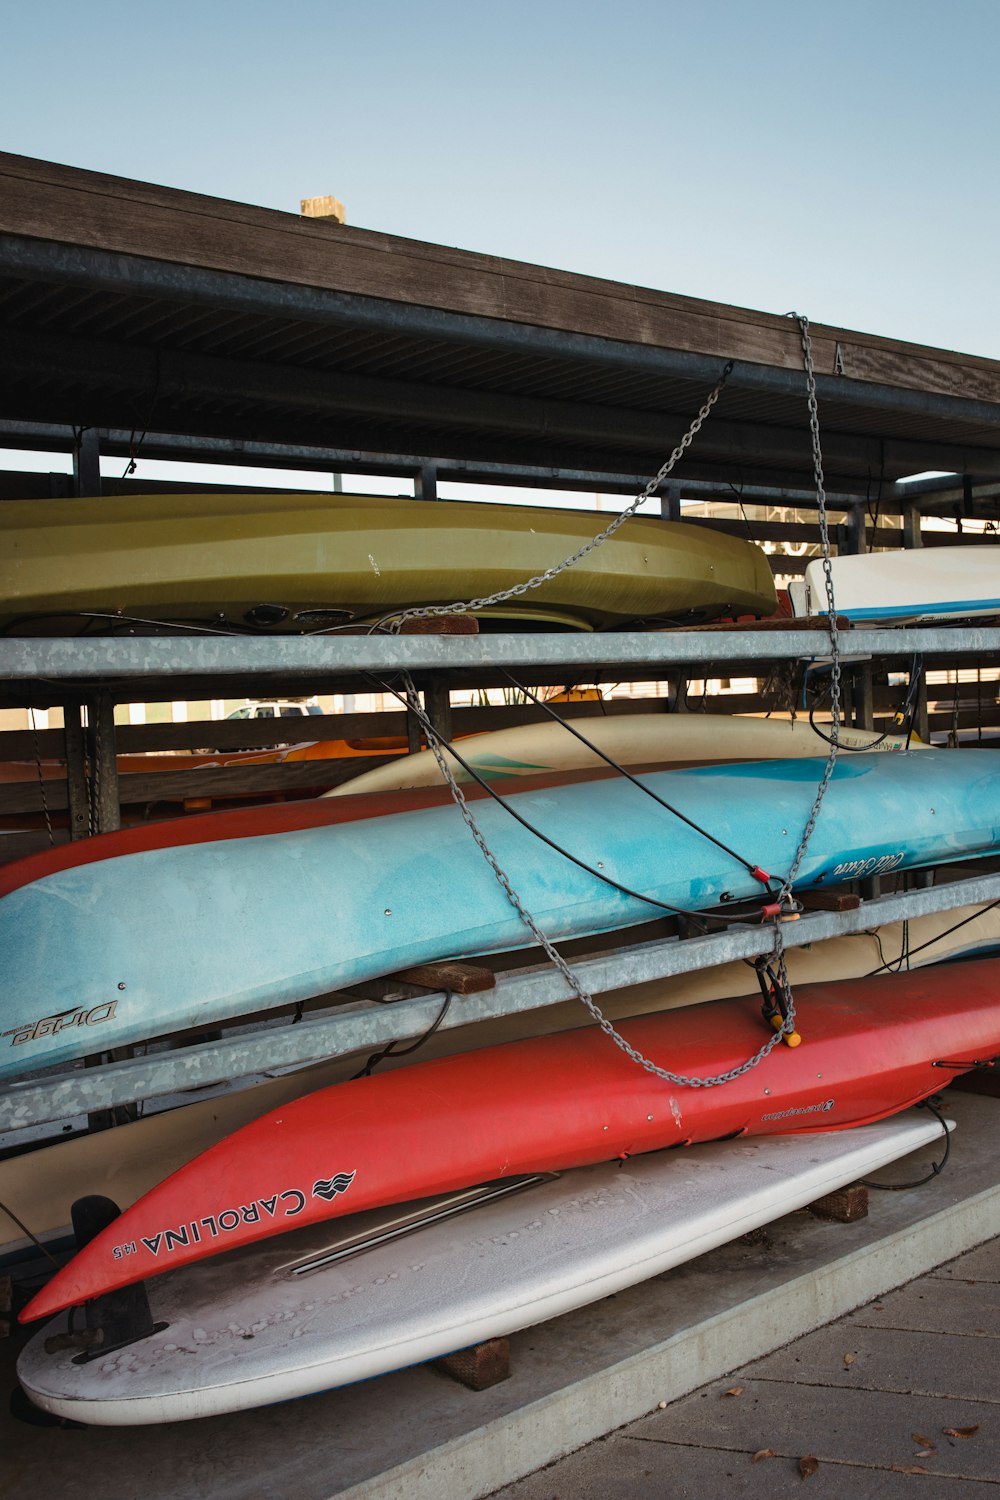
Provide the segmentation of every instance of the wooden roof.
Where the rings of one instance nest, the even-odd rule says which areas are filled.
[[[799,329],[790,319],[0,153],[0,415],[15,423],[59,422],[282,443],[542,466],[571,465],[590,474],[655,471],[729,360],[737,362],[722,399],[677,476],[723,478],[735,483],[809,484],[811,469]],[[812,330],[828,481],[854,491],[928,467],[984,478],[1000,472],[1000,362],[814,324]]]

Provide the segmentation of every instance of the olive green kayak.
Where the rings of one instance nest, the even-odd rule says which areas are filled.
[[[586,544],[607,521],[595,513],[532,507],[343,495],[251,494],[164,494],[6,503],[0,507],[0,621],[8,632],[68,632],[115,627],[115,616],[286,631],[373,620],[406,606],[439,605],[495,594],[551,568]],[[638,516],[577,564],[515,600],[479,613],[485,628],[601,629],[633,622],[694,621],[732,614],[769,615],[777,605],[767,558],[754,544],[697,525]]]

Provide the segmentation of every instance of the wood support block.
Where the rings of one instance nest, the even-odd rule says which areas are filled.
[[[434,1366],[472,1390],[485,1390],[509,1378],[510,1372],[509,1340],[505,1337],[492,1339],[432,1362]]]
[[[448,990],[455,994],[464,995],[486,991],[495,987],[496,975],[486,967],[456,962],[436,962],[412,967],[394,974],[392,978],[417,987],[433,991]]]
[[[799,617],[777,614],[766,618],[755,620],[713,622],[709,624],[688,625],[669,628],[665,633],[708,632],[722,632],[754,634],[793,630],[820,631],[829,635],[828,617],[822,615]],[[837,631],[850,631],[854,625],[847,617],[836,616]]]
[[[404,620],[400,628],[400,635],[445,635],[454,636],[479,635],[479,622],[474,616],[466,614],[452,614],[440,616],[416,618],[409,620]]]
[[[816,1216],[844,1223],[851,1223],[867,1217],[869,1209],[869,1195],[867,1187],[861,1184],[852,1184],[825,1195],[808,1205],[810,1211]]]
[[[797,894],[797,899],[805,911],[826,910],[840,912],[860,909],[861,899],[858,894],[837,890],[811,890]]]

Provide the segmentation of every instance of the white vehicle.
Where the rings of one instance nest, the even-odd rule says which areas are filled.
[[[236,720],[270,718],[294,718],[322,714],[322,710],[318,704],[291,700],[258,700],[245,704],[227,715],[227,720]]]

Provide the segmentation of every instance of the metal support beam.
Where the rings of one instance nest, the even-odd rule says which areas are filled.
[[[0,1131],[14,1130],[84,1114],[93,1109],[215,1084],[276,1068],[290,1067],[418,1036],[441,1014],[442,994],[390,1004],[344,1003],[331,1012],[295,1025],[288,1022],[166,1053],[156,1053],[96,1070],[73,1070],[61,1075],[7,1084],[0,1097]],[[574,970],[592,994],[769,953],[774,937],[765,926],[735,926],[720,934],[620,948],[575,962]],[[786,948],[793,948],[936,912],[1000,898],[1000,874],[988,874],[937,887],[884,896],[851,912],[812,912],[782,929]],[[441,1023],[441,1030],[560,1003],[575,998],[565,980],[551,965],[519,973],[498,975],[495,989],[457,998]],[[799,1015],[800,1023],[807,1038],[808,1015]]]
[[[110,691],[97,692],[88,704],[88,747],[91,771],[91,792],[92,826],[96,833],[112,831],[121,826],[114,715],[114,698]]]
[[[681,519],[681,506],[682,486],[678,483],[672,482],[665,485],[660,498],[660,513],[662,518],[678,523]]]
[[[921,510],[914,504],[909,504],[904,507],[902,514],[903,546],[910,549],[923,547]]]
[[[858,727],[870,730],[874,729],[874,707],[873,674],[871,662],[858,664],[853,674],[854,680],[854,712],[853,723]]]
[[[80,497],[101,495],[100,448],[98,430],[93,427],[82,427],[74,430],[73,457],[73,484],[74,494]]]
[[[63,704],[69,828],[71,841],[86,837],[91,833],[91,813],[87,771],[85,735],[83,730],[80,705],[74,701]]]
[[[425,711],[432,725],[443,739],[450,741],[453,737],[451,701],[449,683],[435,678],[425,686],[423,693]]]
[[[432,462],[422,463],[414,479],[414,490],[415,498],[421,500],[436,501],[438,497],[437,482],[437,468]]]
[[[791,661],[823,655],[822,634],[792,626],[786,630],[689,632],[583,632],[552,635],[489,634],[480,636],[346,637],[271,636],[263,639],[126,637],[115,639],[113,656],[107,642],[89,637],[0,639],[0,680],[126,683],[152,678],[170,681],[240,675],[324,681],[334,674],[457,671],[470,675],[496,667],[571,670],[660,668],[756,661]],[[959,629],[942,625],[886,631],[853,629],[841,644],[853,654],[902,657],[915,653],[953,657],[1000,653],[1000,627],[972,623]],[[116,690],[117,701],[125,701],[123,686]]]

